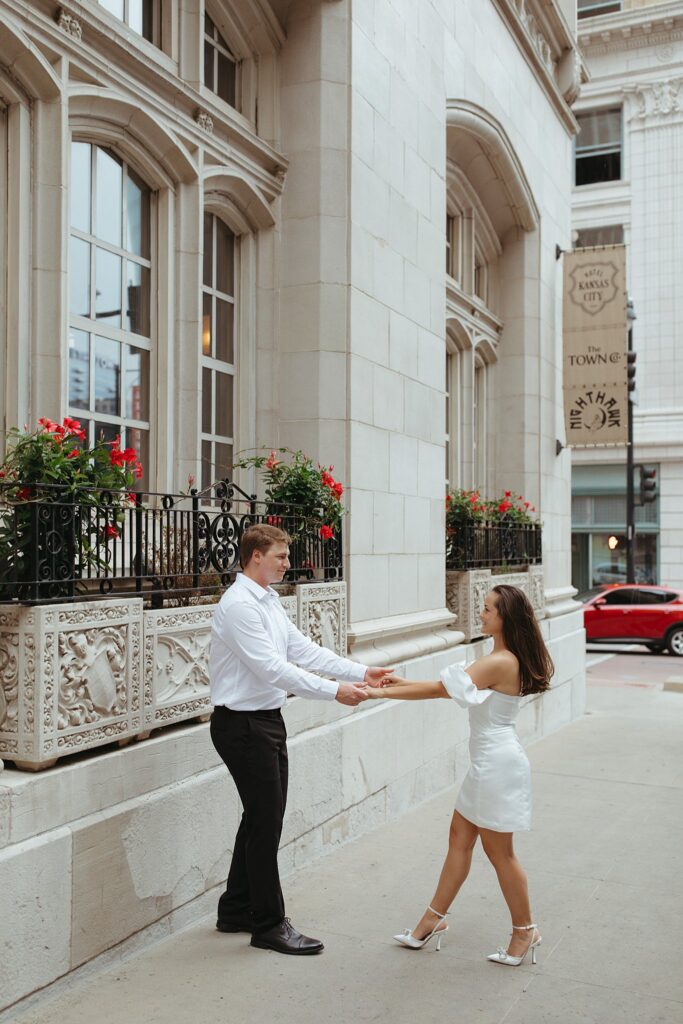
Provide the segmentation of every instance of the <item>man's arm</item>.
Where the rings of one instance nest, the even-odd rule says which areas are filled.
[[[336,699],[339,687],[337,683],[306,671],[290,663],[277,652],[257,610],[245,603],[235,603],[225,610],[218,628],[221,639],[239,660],[261,679],[276,689],[314,699]]]
[[[368,670],[367,666],[339,656],[328,649],[312,641],[297,629],[292,622],[288,619],[288,657],[299,665],[314,672],[324,673],[350,682],[363,682]]]

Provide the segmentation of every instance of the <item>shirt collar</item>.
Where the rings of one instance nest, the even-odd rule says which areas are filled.
[[[249,592],[253,594],[258,600],[262,600],[268,598],[278,597],[277,593],[272,587],[264,588],[242,572],[236,576],[236,583],[241,582],[242,586],[245,586]]]

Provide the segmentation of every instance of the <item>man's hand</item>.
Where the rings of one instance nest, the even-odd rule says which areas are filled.
[[[366,672],[364,679],[364,681],[368,686],[375,687],[381,687],[383,684],[386,678],[392,674],[393,668],[369,667]]]
[[[335,700],[341,704],[348,706],[354,707],[367,698],[364,686],[361,684],[340,682],[338,686],[338,691]]]

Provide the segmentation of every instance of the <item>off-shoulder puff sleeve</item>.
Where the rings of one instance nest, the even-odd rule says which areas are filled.
[[[493,691],[489,689],[478,689],[461,664],[453,664],[442,671],[440,675],[441,680],[450,697],[460,705],[465,708],[483,703]]]

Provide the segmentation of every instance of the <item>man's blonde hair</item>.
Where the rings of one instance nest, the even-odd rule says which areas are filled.
[[[290,544],[290,537],[286,532],[276,527],[265,524],[255,524],[248,527],[243,534],[240,543],[240,561],[243,569],[247,567],[255,551],[267,552],[274,544]]]

